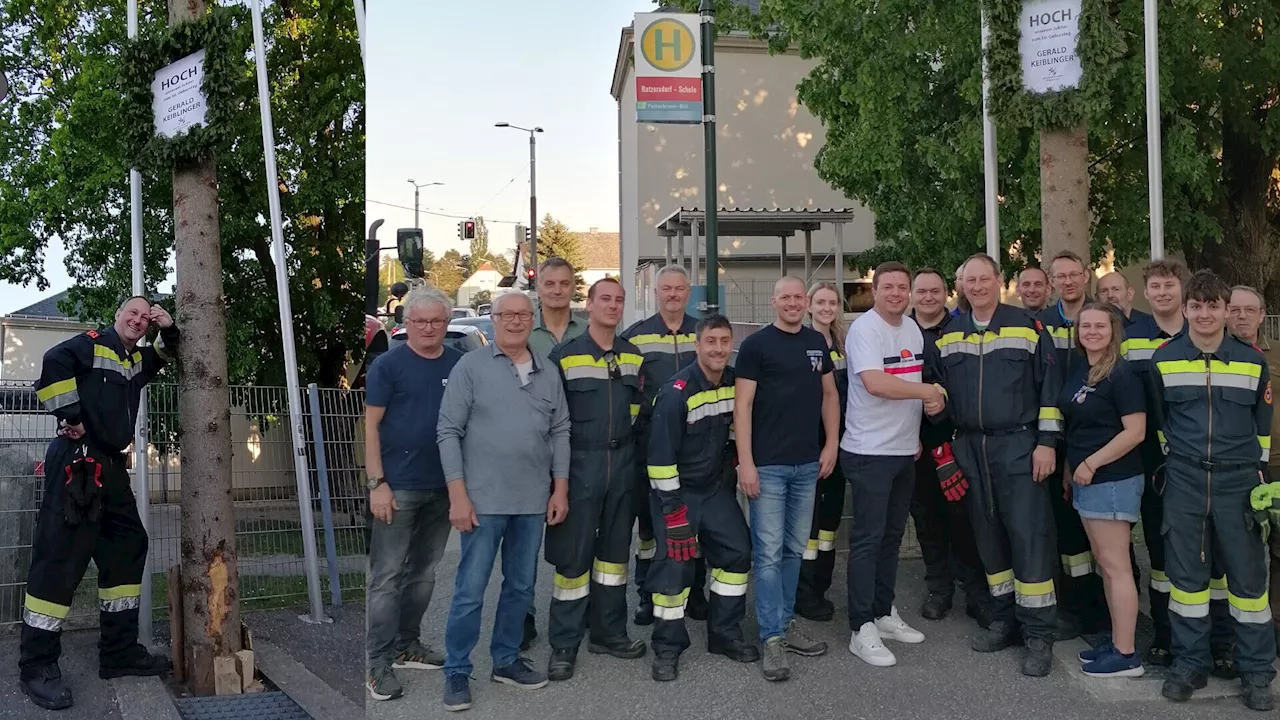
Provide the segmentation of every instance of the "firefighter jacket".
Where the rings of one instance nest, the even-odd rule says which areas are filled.
[[[643,359],[634,344],[616,337],[610,350],[603,350],[585,330],[581,335],[563,341],[552,350],[548,358],[558,368],[564,383],[571,424],[571,445],[574,450],[606,450],[620,447],[631,442],[634,422],[640,410],[640,376]]]
[[[953,423],[944,415],[934,420],[922,416],[921,427],[921,440],[925,449],[930,450],[947,442],[953,437],[955,430]],[[928,328],[921,327],[926,359],[937,350],[937,342],[955,322],[955,316],[948,312],[944,312],[941,321],[935,326]],[[936,373],[936,366],[927,363],[922,372],[922,381],[929,384],[941,382]],[[916,314],[913,310],[910,318],[919,324]]]
[[[837,344],[829,347],[829,354],[834,370],[834,378],[838,391],[840,412],[839,417],[838,432],[844,432],[848,400],[848,388],[847,361],[845,355],[845,349]],[[820,431],[820,441],[825,444],[825,427],[823,423],[819,423]]]
[[[1061,439],[1064,418],[1057,406],[1057,395],[1063,382],[1051,338],[1040,322],[1021,309],[1001,303],[997,306],[985,332],[977,331],[971,313],[962,313],[953,319],[935,344],[926,343],[926,372],[947,390],[946,413],[959,430],[995,433],[1018,430],[1022,426],[1038,431],[1038,445],[1057,447]]]
[[[656,399],[651,420],[647,460],[647,470],[651,488],[660,501],[663,515],[675,511],[684,503],[681,497],[683,488],[708,488],[724,480],[726,466],[732,466],[734,451],[732,440],[735,376],[732,368],[726,367],[718,383],[711,383],[696,362],[676,373],[675,377],[663,384]]]
[[[1265,357],[1258,349],[1225,332],[1219,348],[1212,353],[1203,353],[1192,342],[1188,333],[1181,333],[1168,341],[1153,354],[1151,378],[1159,401],[1153,409],[1157,426],[1168,453],[1193,461],[1246,466],[1254,462],[1260,470],[1269,459],[1273,411],[1270,373]]]
[[[1144,374],[1148,372],[1151,359],[1155,351],[1173,336],[1165,332],[1156,322],[1153,316],[1144,314],[1123,327],[1125,336],[1120,350],[1122,355],[1135,369]],[[1188,324],[1184,317],[1182,328],[1179,334],[1186,334]]]
[[[69,425],[84,424],[85,440],[90,446],[102,451],[123,452],[133,441],[142,388],[172,359],[180,338],[176,325],[161,330],[155,344],[128,353],[114,327],[79,334],[55,346],[44,354],[40,379],[35,384],[38,399],[45,410]]]
[[[695,331],[698,319],[686,313],[678,330],[674,332],[669,329],[660,313],[631,325],[621,336],[635,345],[645,360],[641,370],[641,385],[644,396],[642,419],[647,417],[660,388],[680,370],[696,360],[696,336]]]
[[[1080,362],[1086,362],[1084,355],[1077,347],[1075,322],[1064,316],[1062,300],[1060,300],[1032,316],[1040,322],[1053,341],[1055,356],[1062,378],[1068,377],[1073,367]],[[1084,297],[1082,305],[1094,302],[1092,298]]]

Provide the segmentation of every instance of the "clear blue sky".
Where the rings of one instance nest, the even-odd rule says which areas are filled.
[[[413,226],[413,188],[407,181],[446,183],[420,190],[422,209],[462,216],[482,214],[489,224],[491,251],[507,250],[514,246],[514,225],[494,220],[529,223],[528,133],[493,127],[499,120],[528,128],[541,125],[545,131],[537,135],[538,219],[549,212],[573,230],[617,231],[617,106],[609,93],[621,29],[632,21],[634,13],[653,10],[649,0],[593,0],[589,2],[494,0],[484,4],[411,0],[382,0],[369,4],[367,192],[369,221],[386,219],[379,235],[385,247],[394,244],[396,228]],[[457,219],[421,214],[426,246],[438,255],[451,248],[467,251],[457,239]],[[379,203],[402,205],[406,210]]]

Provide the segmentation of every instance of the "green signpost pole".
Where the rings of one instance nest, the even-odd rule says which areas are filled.
[[[701,0],[700,10],[701,20],[702,87],[705,168],[706,180],[706,218],[705,223],[706,245],[705,265],[706,271],[706,315],[719,313],[718,270],[718,224],[717,220],[718,186],[716,171],[716,139],[714,61],[715,11],[714,0]]]

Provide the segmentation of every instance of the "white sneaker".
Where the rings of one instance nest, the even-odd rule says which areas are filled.
[[[906,643],[916,644],[924,642],[925,638],[923,634],[906,624],[899,615],[895,607],[891,607],[891,615],[878,618],[874,621],[880,635],[884,638]]]
[[[871,622],[863,624],[857,633],[852,634],[849,646],[850,652],[870,665],[878,667],[888,667],[896,665],[896,658],[892,652],[885,647],[875,624]]]

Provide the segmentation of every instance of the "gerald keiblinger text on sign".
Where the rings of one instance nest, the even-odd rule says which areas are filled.
[[[203,80],[205,51],[201,50],[167,66],[156,72],[152,84],[154,121],[157,135],[165,137],[173,137],[191,128],[205,123],[206,101],[202,86]]]

